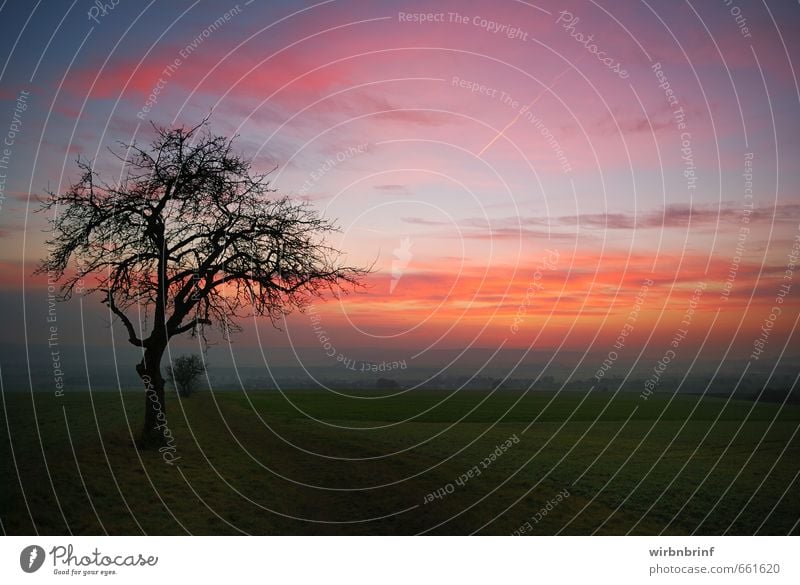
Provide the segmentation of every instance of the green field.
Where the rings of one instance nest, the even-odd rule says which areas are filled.
[[[317,392],[292,392],[287,398],[276,392],[198,394],[182,401],[170,395],[167,421],[174,438],[176,463],[169,466],[158,452],[137,452],[131,441],[140,424],[144,398],[139,393],[75,393],[61,397],[39,393],[4,393],[0,448],[3,483],[0,519],[6,534],[417,534],[509,534],[528,523],[526,532],[536,534],[778,534],[797,533],[800,510],[800,466],[800,407],[710,398],[656,396],[645,402],[636,395],[561,393],[415,392],[389,398],[355,399]],[[515,434],[520,441],[485,464],[496,446]],[[551,501],[548,512],[530,520]],[[444,497],[425,497],[438,490]],[[467,475],[476,465],[481,474]]]

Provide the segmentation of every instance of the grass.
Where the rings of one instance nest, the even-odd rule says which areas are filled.
[[[167,421],[175,440],[176,463],[169,466],[158,452],[136,452],[131,441],[140,424],[144,400],[140,393],[4,394],[0,445],[3,479],[0,507],[1,528],[8,534],[468,534],[508,534],[527,524],[526,532],[536,534],[797,534],[800,515],[800,466],[800,407],[711,398],[655,396],[644,402],[636,395],[561,393],[414,392],[383,399],[357,399],[310,391],[282,395],[274,392],[197,394],[189,399],[169,398]],[[498,445],[515,435],[520,441],[484,467],[480,466]],[[570,493],[535,522],[530,519],[566,488]],[[480,472],[460,485],[455,480],[477,465]],[[427,495],[441,488],[452,493],[425,503]]]

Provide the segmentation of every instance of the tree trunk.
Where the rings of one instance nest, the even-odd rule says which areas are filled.
[[[144,358],[136,367],[137,371],[145,386],[145,400],[144,423],[139,443],[140,448],[146,449],[161,448],[173,439],[167,423],[165,396],[164,388],[165,382],[161,374],[161,359],[165,348],[157,347],[150,347],[145,350]]]

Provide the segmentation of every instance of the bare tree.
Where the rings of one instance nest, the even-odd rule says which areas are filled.
[[[206,371],[206,366],[202,358],[196,354],[179,356],[174,359],[172,364],[166,367],[167,378],[172,384],[179,396],[184,397],[190,396],[196,389],[199,376]]]
[[[140,447],[158,446],[165,442],[165,401],[161,362],[170,338],[185,333],[204,335],[204,327],[216,323],[225,336],[238,329],[237,320],[247,314],[266,315],[274,323],[296,308],[303,308],[312,297],[343,291],[360,284],[368,269],[342,265],[340,252],[327,244],[326,236],[337,229],[333,222],[320,216],[307,204],[274,195],[266,175],[252,172],[251,162],[234,153],[231,139],[208,133],[206,120],[193,128],[154,128],[157,136],[148,148],[123,143],[126,174],[118,184],[102,182],[87,161],[77,161],[82,177],[61,195],[50,191],[40,210],[52,210],[49,252],[36,271],[52,274],[62,281],[61,299],[70,299],[77,285],[85,281],[86,292],[102,294],[102,301],[126,328],[130,343],[143,349],[143,357],[136,369],[145,386],[145,414]]]

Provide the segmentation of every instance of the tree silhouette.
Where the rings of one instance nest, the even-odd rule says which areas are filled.
[[[179,356],[174,359],[172,364],[166,367],[167,378],[172,384],[179,396],[184,397],[190,396],[196,389],[199,376],[206,371],[206,366],[202,358],[196,354]]]
[[[53,275],[62,282],[60,299],[69,299],[80,284],[89,293],[99,293],[112,314],[125,326],[130,343],[143,349],[142,361],[135,367],[145,386],[145,416],[139,446],[152,447],[166,443],[164,380],[161,374],[161,360],[171,337],[185,333],[204,335],[204,327],[216,323],[225,336],[238,329],[237,320],[246,314],[265,315],[274,323],[296,308],[303,308],[311,297],[337,293],[360,284],[368,269],[342,265],[340,252],[326,244],[326,236],[337,229],[333,221],[323,218],[306,204],[273,195],[266,174],[252,173],[251,162],[234,153],[233,140],[207,132],[208,119],[191,128],[162,128],[153,126],[157,134],[149,148],[123,143],[126,174],[116,185],[100,181],[89,162],[77,161],[82,177],[61,195],[50,191],[40,210],[52,210],[48,255],[36,271]]]

